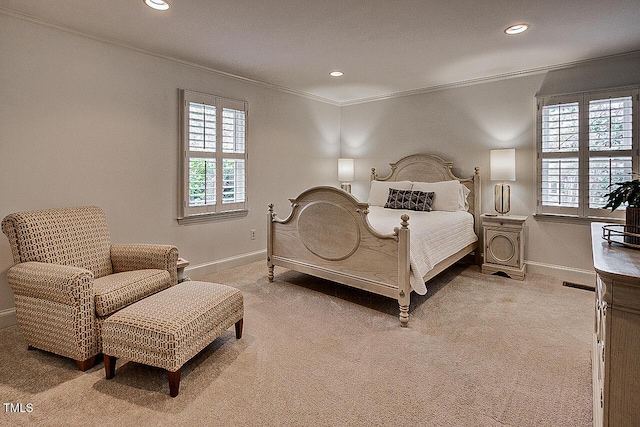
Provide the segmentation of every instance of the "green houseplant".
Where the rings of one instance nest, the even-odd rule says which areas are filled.
[[[626,202],[627,205],[626,210],[625,227],[625,231],[640,235],[640,179],[637,178],[632,180],[614,184],[618,186],[604,197],[608,197],[608,201],[604,208],[610,208],[614,211]],[[640,244],[640,238],[633,236],[625,236],[625,242],[637,245]]]

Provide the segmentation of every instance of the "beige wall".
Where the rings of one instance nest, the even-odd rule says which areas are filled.
[[[544,78],[544,73],[526,76],[343,107],[341,113],[341,156],[356,158],[357,182],[353,184],[353,191],[358,197],[367,198],[370,167],[375,167],[383,174],[389,173],[388,163],[412,153],[431,153],[454,162],[454,173],[462,177],[472,175],[475,166],[480,166],[482,177],[482,212],[493,212],[493,183],[489,179],[489,150],[502,147],[516,149],[517,181],[512,184],[512,214],[530,215],[527,222],[525,258],[531,271],[541,272],[572,280],[589,280],[592,269],[589,230],[589,225],[537,221],[532,216],[536,211],[535,160],[535,130],[536,110],[535,95]]]
[[[279,213],[289,214],[288,198],[315,184],[337,185],[336,160],[339,154],[339,107],[301,97],[112,45],[0,15],[0,201],[0,218],[13,211],[76,205],[95,204],[105,209],[113,242],[152,242],[174,244],[194,266],[265,250],[266,245],[266,215],[268,203],[274,202]],[[188,225],[177,225],[178,163],[178,92],[182,88],[249,101],[249,132],[248,195],[250,214],[244,219]],[[13,307],[13,296],[6,279],[6,271],[13,263],[7,239],[0,237],[0,317]],[[250,229],[257,229],[257,240],[250,240]]]
[[[366,201],[370,167],[388,173],[387,164],[405,155],[421,152],[433,153],[455,162],[454,172],[460,176],[470,175],[477,165],[483,170],[483,212],[492,211],[492,184],[488,178],[490,148],[517,148],[517,181],[512,184],[512,213],[528,215],[525,257],[531,270],[568,278],[589,280],[591,268],[589,225],[537,221],[531,216],[535,211],[535,96],[545,77],[544,73],[354,105],[339,107],[121,47],[0,15],[0,187],[0,218],[13,211],[95,203],[105,210],[114,242],[155,242],[175,244],[194,267],[259,253],[265,249],[267,203],[274,202],[281,218],[289,214],[288,198],[313,185],[336,185],[336,159],[339,155],[356,158],[355,195]],[[181,226],[176,223],[178,184],[178,92],[182,88],[250,101],[248,186],[249,216],[243,219]],[[0,237],[0,327],[14,304],[5,273],[13,263],[7,239]],[[250,229],[257,229],[257,240],[249,240]]]

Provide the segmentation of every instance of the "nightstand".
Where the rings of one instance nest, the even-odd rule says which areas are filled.
[[[187,276],[185,274],[185,268],[190,264],[189,261],[183,258],[179,258],[177,264],[177,273],[178,283],[179,283],[192,280]]]
[[[501,272],[514,279],[523,280],[525,275],[524,252],[524,226],[527,216],[508,215],[494,216],[483,214],[482,219],[484,242],[484,261],[482,265],[482,272],[486,274],[492,274],[497,272]]]

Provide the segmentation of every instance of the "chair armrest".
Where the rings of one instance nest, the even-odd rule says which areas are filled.
[[[94,305],[93,272],[82,268],[49,263],[35,262],[26,262],[15,265],[8,270],[7,279],[15,295],[21,295],[60,303],[73,306],[81,306],[87,304]]]
[[[173,285],[177,284],[177,268],[178,250],[175,246],[169,245],[145,244],[111,244],[111,260],[114,273],[144,269],[160,269],[168,271]]]

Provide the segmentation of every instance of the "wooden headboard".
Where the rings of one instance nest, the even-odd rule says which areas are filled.
[[[371,180],[386,181],[401,181],[434,182],[450,180],[458,180],[472,192],[468,195],[469,211],[475,218],[474,228],[476,234],[480,239],[481,192],[479,167],[475,167],[475,173],[468,178],[460,178],[455,176],[452,171],[453,163],[445,161],[438,156],[425,154],[415,154],[400,159],[395,163],[390,163],[391,171],[389,175],[385,177],[380,177],[376,172],[375,168],[371,168]]]

